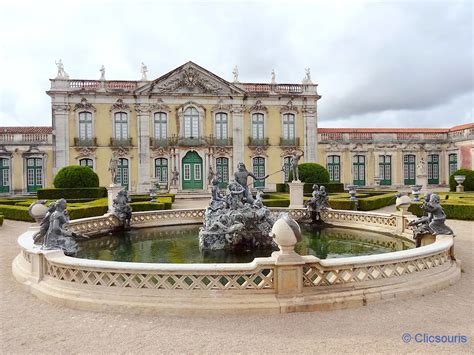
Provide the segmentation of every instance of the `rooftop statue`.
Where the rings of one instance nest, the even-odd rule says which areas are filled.
[[[100,80],[105,80],[105,67],[103,64],[100,69],[100,71],[101,75]]]
[[[413,226],[413,235],[416,242],[416,247],[420,247],[422,238],[425,235],[430,234],[434,236],[441,234],[452,235],[455,233],[445,223],[446,217],[445,213],[440,203],[440,197],[436,194],[426,194],[424,202],[421,207],[428,215],[420,218],[409,223],[410,226]]]
[[[57,65],[58,72],[57,73],[57,79],[68,79],[69,77],[69,76],[65,71],[64,66],[61,59],[59,59],[59,61],[54,63]]]
[[[141,79],[142,81],[146,81],[147,79],[147,74],[148,70],[146,65],[142,62],[141,65],[141,72],[142,76]]]
[[[60,199],[51,205],[46,215],[41,223],[41,230],[34,236],[35,244],[42,244],[43,249],[48,250],[54,250],[56,249],[63,250],[66,255],[75,255],[79,249],[75,239],[86,238],[86,237],[68,230],[65,226],[69,221],[69,218],[66,210],[67,206],[67,203],[65,199]],[[45,233],[46,225],[48,229]]]
[[[238,82],[238,77],[239,73],[237,65],[236,64],[232,72],[232,73],[234,77],[234,83],[238,83],[239,81]]]

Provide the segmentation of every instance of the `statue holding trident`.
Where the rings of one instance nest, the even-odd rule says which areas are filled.
[[[251,204],[255,201],[254,200],[251,193],[249,189],[248,178],[249,176],[253,178],[255,180],[264,180],[270,176],[268,174],[264,177],[259,177],[255,176],[252,172],[247,171],[247,170],[244,163],[243,162],[239,162],[237,166],[237,170],[234,175],[234,178],[236,182],[242,186],[244,190],[243,192],[243,196],[246,200],[246,202]]]

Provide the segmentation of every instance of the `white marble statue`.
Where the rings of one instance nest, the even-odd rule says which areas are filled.
[[[101,75],[100,80],[105,80],[105,67],[103,64],[100,69]]]
[[[232,72],[234,77],[234,83],[238,83],[239,82],[238,77],[239,73],[237,65],[236,64]]]
[[[147,74],[148,70],[146,65],[142,62],[141,65],[141,72],[142,76],[141,79],[142,81],[146,81],[147,79]]]
[[[59,61],[54,63],[57,65],[58,72],[57,73],[57,77],[55,78],[67,78],[69,77],[67,73],[65,71],[64,66],[61,59],[59,59]]]
[[[276,84],[276,76],[275,71],[276,70],[272,69],[271,76],[271,84]]]
[[[311,79],[310,68],[305,68],[305,76],[302,81],[303,84],[310,84],[312,83]]]

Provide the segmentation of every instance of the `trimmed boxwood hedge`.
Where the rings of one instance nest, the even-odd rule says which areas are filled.
[[[321,183],[317,184],[320,186],[325,186],[327,194],[328,193],[344,192],[344,184],[342,183],[338,183],[333,182],[329,183]],[[289,191],[289,187],[288,183],[277,183],[276,186],[276,191],[279,192],[284,192],[288,193]],[[312,193],[313,189],[313,183],[305,183],[303,187],[304,194],[305,193]]]
[[[0,205],[0,214],[2,214],[3,215],[5,219],[17,220],[21,221],[34,222],[34,219],[29,215],[28,211],[28,207],[22,206]]]
[[[90,167],[84,166],[74,165],[66,166],[60,169],[55,176],[53,184],[56,188],[82,188],[99,187],[99,180],[98,176]]]
[[[3,214],[0,214],[0,226],[4,225],[3,224],[4,218]]]
[[[107,191],[105,187],[96,187],[92,188],[45,188],[37,190],[37,199],[56,199],[65,198],[66,200],[77,199],[95,199],[105,197],[107,196]]]
[[[147,202],[151,199],[149,195],[130,195],[130,198],[132,202]],[[170,198],[171,202],[174,202],[175,200],[175,194],[171,194],[170,193],[166,194],[157,194],[157,199],[166,198]]]
[[[469,220],[474,220],[474,204],[466,204],[451,202],[446,203],[441,203],[442,206],[448,219]],[[422,204],[422,202],[416,202],[412,203],[408,210],[410,212],[414,214],[419,217],[424,216],[424,211],[420,207]]]
[[[137,202],[133,203],[130,203],[133,212],[147,211],[158,210],[163,210],[165,209],[165,205],[164,203],[150,202]]]
[[[449,179],[450,191],[456,191],[456,186],[458,185],[454,178],[455,175],[464,175],[467,177],[466,178],[462,185],[464,186],[464,191],[474,191],[474,172],[473,170],[465,169],[461,169],[456,171],[451,175]]]
[[[288,207],[290,204],[290,200],[288,199],[283,199],[279,198],[281,199],[273,199],[263,200],[263,204],[267,207]]]

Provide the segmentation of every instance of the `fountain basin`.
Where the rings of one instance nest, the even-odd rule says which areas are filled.
[[[81,259],[65,256],[62,251],[43,251],[33,244],[32,238],[35,228],[19,236],[20,253],[13,262],[13,275],[34,294],[43,299],[80,309],[132,312],[179,314],[240,313],[279,313],[333,309],[358,306],[390,299],[416,297],[444,288],[457,281],[460,276],[460,266],[453,256],[453,236],[438,235],[434,243],[418,248],[382,254],[326,259],[320,259],[312,255],[300,256],[297,262],[279,264],[274,256],[259,258],[247,263],[174,264],[106,261]],[[322,212],[322,217],[326,222],[347,227],[355,227],[395,234],[408,240],[411,234],[406,216],[364,212],[328,210]],[[202,222],[204,210],[177,210],[133,213],[131,225],[136,228],[160,225],[184,225]],[[69,228],[77,232],[95,235],[112,230],[119,224],[111,215],[72,221]],[[309,218],[305,209],[272,209],[272,213],[287,212],[295,219]]]

